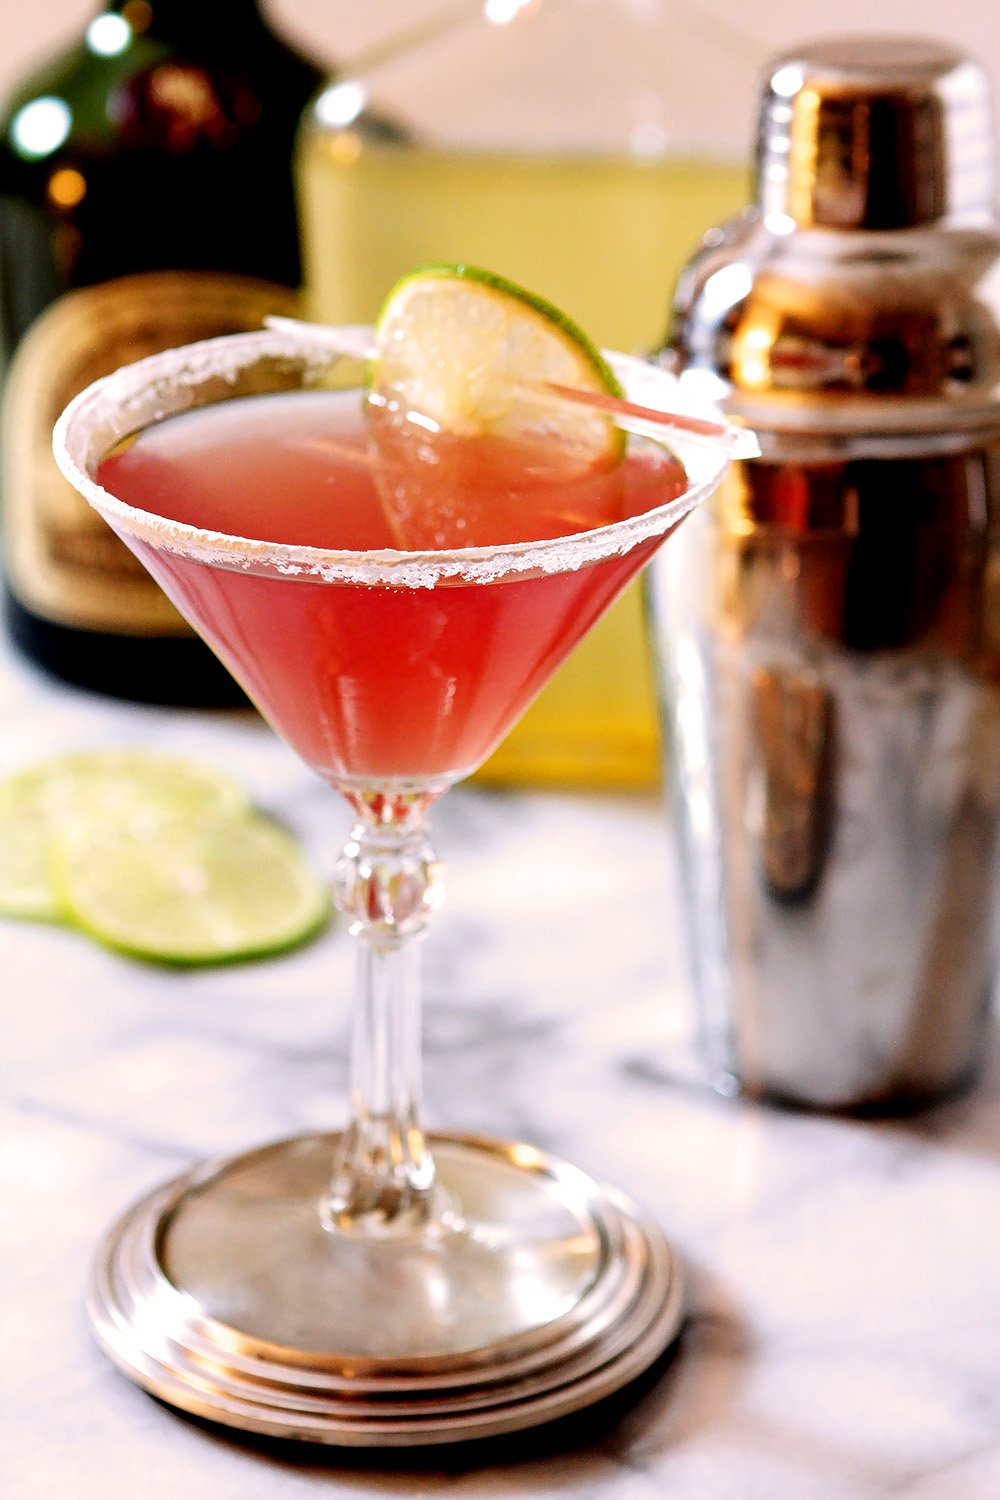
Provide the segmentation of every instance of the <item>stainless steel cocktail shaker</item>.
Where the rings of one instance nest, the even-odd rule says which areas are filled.
[[[755,205],[708,237],[679,280],[669,357],[686,385],[711,392],[758,431],[763,457],[737,463],[718,497],[684,524],[649,572],[648,593],[683,874],[685,930],[707,1063],[716,1085],[826,1108],[902,1107],[945,1095],[972,1077],[982,1048],[993,986],[1000,812],[1000,236],[995,212],[992,116],[983,70],[949,47],[925,40],[868,37],[822,42],[776,59],[762,88]]]

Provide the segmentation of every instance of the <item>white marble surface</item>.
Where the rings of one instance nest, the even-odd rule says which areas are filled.
[[[692,1073],[684,992],[671,939],[671,875],[664,816],[656,800],[457,789],[438,808],[433,825],[449,870],[449,899],[425,948],[428,1124],[521,1137],[565,1155],[644,1200],[667,1228],[688,1265],[690,1315],[676,1355],[654,1383],[612,1416],[494,1447],[405,1460],[254,1445],[208,1432],[149,1399],[114,1371],[91,1344],[79,1300],[90,1252],[107,1221],[131,1199],[197,1157],[343,1119],[350,947],[338,927],[295,956],[213,971],[163,972],[106,953],[70,931],[8,923],[0,926],[0,1322],[0,1494],[11,1499],[264,1500],[375,1495],[710,1500],[994,1500],[1000,1492],[1000,1067],[966,1101],[909,1121],[877,1123],[789,1114],[710,1096]],[[329,872],[347,817],[338,804],[254,718],[142,711],[60,689],[0,656],[1,772],[70,746],[129,743],[166,746],[235,768],[260,804],[292,825],[321,869]]]

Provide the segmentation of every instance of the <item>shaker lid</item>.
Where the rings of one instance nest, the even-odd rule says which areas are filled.
[[[972,222],[993,216],[995,184],[991,101],[986,73],[977,63],[945,43],[924,37],[846,36],[805,44],[771,61],[762,88],[756,155],[758,205],[766,218],[783,217],[791,226],[883,230],[925,225],[945,219]]]
[[[1000,225],[996,218],[992,112],[986,74],[978,63],[949,45],[926,38],[872,36],[825,39],[787,52],[768,65],[762,94],[757,157],[757,204],[709,235],[678,281],[674,304],[673,361],[688,386],[708,390],[761,434],[847,446],[870,440],[911,443],[1000,428]]]

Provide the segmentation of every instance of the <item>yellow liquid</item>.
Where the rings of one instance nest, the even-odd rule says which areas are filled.
[[[310,131],[304,134],[298,160],[300,214],[309,316],[331,323],[370,322],[396,279],[423,262],[465,260],[500,273],[547,297],[577,321],[602,346],[637,352],[655,351],[664,341],[675,278],[707,229],[733,214],[747,201],[746,169],[735,164],[682,159],[644,163],[628,159],[460,154],[364,147],[355,133]],[[658,732],[639,588],[634,586],[588,636],[478,775],[488,781],[573,785],[648,786],[658,778]]]

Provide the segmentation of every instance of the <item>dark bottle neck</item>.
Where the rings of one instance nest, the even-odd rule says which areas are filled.
[[[209,40],[235,39],[234,32],[261,31],[269,29],[258,0],[108,0],[101,8],[100,13],[112,12],[123,16],[137,33],[175,45],[185,46]]]

